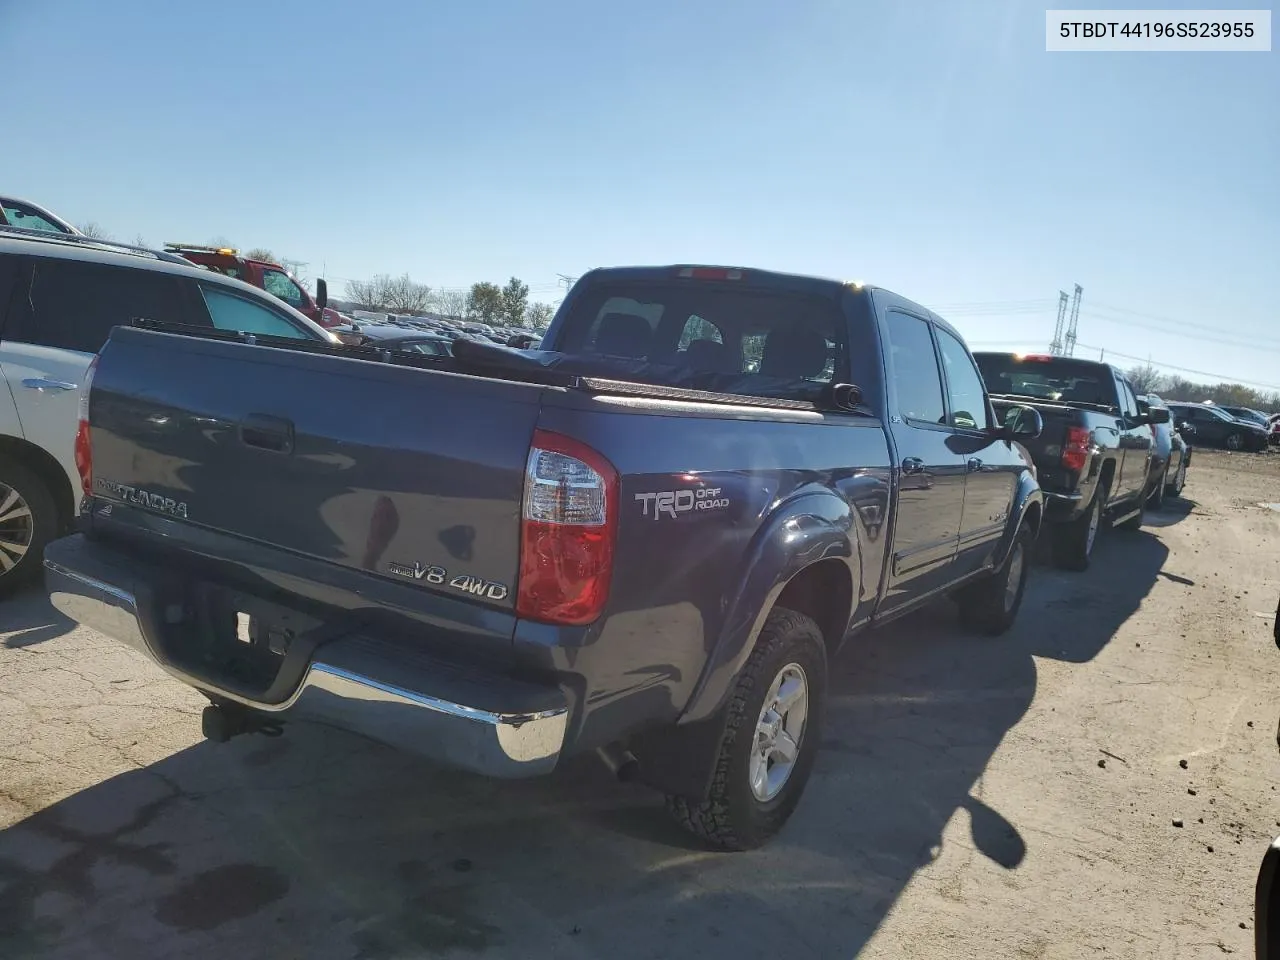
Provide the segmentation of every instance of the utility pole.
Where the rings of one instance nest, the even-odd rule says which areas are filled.
[[[577,280],[577,277],[557,273],[558,282],[565,288],[565,293],[560,298],[558,302],[563,302],[564,298]]]
[[[1057,317],[1053,337],[1050,346],[1050,354],[1055,355],[1062,355],[1064,326],[1068,302],[1068,294],[1064,291],[1060,291]]]
[[[1082,294],[1082,287],[1078,283],[1074,285],[1074,294],[1071,307],[1070,318],[1065,338],[1065,356],[1073,356],[1077,338],[1077,331],[1079,310]]]

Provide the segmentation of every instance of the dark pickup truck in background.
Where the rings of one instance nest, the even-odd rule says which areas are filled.
[[[1097,534],[1104,520],[1133,529],[1140,528],[1150,485],[1153,439],[1151,424],[1169,423],[1169,410],[1160,407],[1141,413],[1134,391],[1122,373],[1105,363],[1063,356],[981,352],[974,354],[1001,422],[1022,416],[1028,407],[1040,412],[1043,432],[1026,446],[1033,458],[1045,500],[1045,521],[1050,525],[1055,562],[1066,569],[1083,570],[1088,567]]]
[[[204,730],[215,740],[301,718],[319,719],[436,760],[501,778],[546,774],[567,754],[595,750],[616,771],[662,790],[679,821],[713,845],[736,850],[761,844],[782,826],[799,800],[820,741],[828,659],[851,634],[950,593],[969,626],[994,635],[1010,627],[1020,604],[1043,503],[1033,473],[1015,446],[1039,433],[1040,415],[1026,409],[1013,427],[995,424],[977,367],[956,331],[930,312],[883,289],[758,271],[703,267],[598,269],[581,278],[564,302],[538,352],[457,341],[451,358],[179,328],[159,318],[116,329],[99,356],[82,410],[88,440],[80,466],[86,501],[81,532],[47,547],[47,587],[58,610],[136,648],[209,698]]]

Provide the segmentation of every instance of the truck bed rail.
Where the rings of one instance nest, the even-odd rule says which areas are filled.
[[[525,351],[460,340],[454,342],[454,356],[446,357],[392,350],[375,345],[356,345],[226,330],[137,317],[131,322],[133,327],[161,333],[292,350],[419,368],[470,374],[583,391],[594,394],[631,396],[667,400],[802,411],[819,411],[819,405],[809,401],[693,389],[573,373],[547,366],[529,355],[538,351]]]

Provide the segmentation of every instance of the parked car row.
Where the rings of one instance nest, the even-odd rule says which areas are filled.
[[[345,342],[359,343],[367,336],[382,338],[391,334],[370,332],[379,329],[415,330],[448,340],[469,339],[506,346],[528,347],[541,340],[541,333],[524,327],[497,327],[483,323],[431,316],[411,316],[363,312],[333,330]]]
[[[1045,515],[1055,562],[1066,569],[1085,570],[1089,566],[1098,534],[1105,524],[1133,529],[1141,527],[1147,505],[1162,506],[1166,495],[1180,495],[1191,456],[1185,440],[1175,443],[1170,410],[1159,398],[1145,397],[1141,402],[1124,374],[1109,364],[1066,356],[981,352],[974,354],[992,397],[993,407],[1005,423],[1033,408],[1043,418],[1043,431],[1026,445],[1034,462],[1045,499]]]

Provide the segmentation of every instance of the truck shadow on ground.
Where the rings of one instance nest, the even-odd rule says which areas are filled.
[[[53,608],[41,585],[30,587],[0,601],[0,623],[5,631],[15,631],[4,639],[3,644],[6,648],[17,649],[45,642],[70,632],[77,624]]]
[[[1157,511],[1148,509],[1144,517],[1144,526],[1155,528],[1162,528],[1172,526],[1184,520],[1193,513],[1197,505],[1196,501],[1183,497],[1166,497],[1161,509]]]
[[[224,746],[200,745],[95,785],[0,832],[0,955],[7,958],[84,956],[286,957],[380,960],[425,956],[595,957],[766,956],[854,957],[872,936],[915,873],[936,858],[945,826],[959,808],[966,811],[976,850],[1004,868],[1015,871],[1027,852],[1016,809],[994,810],[980,799],[980,779],[994,751],[1031,705],[1038,684],[1034,656],[1082,664],[1097,655],[1151,589],[1167,553],[1152,535],[1115,533],[1103,539],[1088,575],[1035,569],[1019,623],[1009,635],[993,639],[964,634],[945,603],[859,639],[833,664],[832,695],[818,765],[798,813],[773,845],[751,854],[727,855],[698,850],[666,819],[658,799],[641,788],[615,783],[594,760],[577,761],[542,781],[495,782],[435,768],[338,732],[299,725],[280,739],[242,738]],[[0,785],[0,798],[22,805],[23,793]]]

